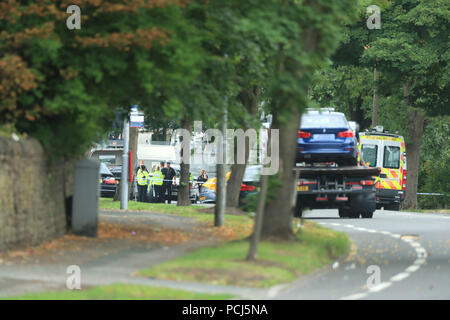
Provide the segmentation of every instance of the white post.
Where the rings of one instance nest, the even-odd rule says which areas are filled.
[[[121,182],[120,180],[121,188],[121,200],[120,209],[124,210],[128,209],[128,179],[129,175],[128,171],[129,163],[129,123],[128,119],[124,119],[124,130],[123,128],[124,135],[123,139],[124,141],[124,145],[122,159],[122,163]]]

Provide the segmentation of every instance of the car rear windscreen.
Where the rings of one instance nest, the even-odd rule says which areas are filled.
[[[306,114],[302,116],[301,123],[301,128],[311,128],[309,129],[318,128],[347,128],[348,124],[344,116],[339,115],[327,114],[318,114],[310,115]]]

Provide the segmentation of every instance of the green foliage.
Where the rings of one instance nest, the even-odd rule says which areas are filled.
[[[419,192],[424,193],[441,193],[445,196],[427,196],[423,195],[418,197],[420,208],[437,208],[450,205],[450,166],[448,165],[450,158],[450,116],[431,118],[424,134],[421,155],[421,163],[419,171]]]

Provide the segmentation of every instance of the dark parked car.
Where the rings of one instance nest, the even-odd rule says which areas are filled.
[[[302,116],[300,127],[298,131],[297,150],[297,162],[313,163],[314,162],[333,162],[341,166],[347,165],[352,166],[357,164],[358,151],[357,148],[358,143],[354,133],[343,113],[330,111],[309,111]]]
[[[117,183],[115,178],[111,171],[108,168],[105,163],[101,163],[100,166],[100,196],[103,197],[114,197],[115,193],[116,193]]]
[[[260,181],[260,177],[262,166],[260,165],[248,165],[246,168],[243,179],[239,196],[239,202],[240,206],[246,203],[245,199],[250,195],[259,193]]]

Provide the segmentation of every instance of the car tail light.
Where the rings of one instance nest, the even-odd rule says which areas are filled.
[[[402,190],[405,190],[406,188],[407,171],[406,169],[405,169],[403,170],[402,183]]]
[[[107,184],[116,184],[116,180],[113,178],[108,178],[104,180],[104,183]]]
[[[338,137],[341,138],[349,138],[354,137],[354,135],[353,131],[349,129],[349,130],[341,132],[338,133]]]
[[[255,189],[255,186],[248,185],[244,184],[243,185],[242,183],[241,188],[240,190],[243,191],[248,191],[250,192],[255,191],[256,187]]]
[[[300,130],[298,130],[298,138],[309,138],[311,137],[311,133],[308,132],[304,132]]]

